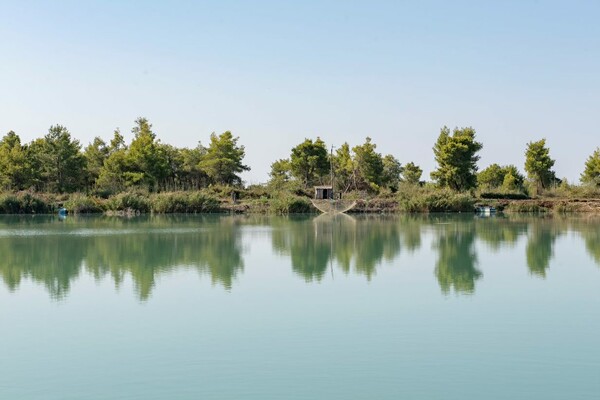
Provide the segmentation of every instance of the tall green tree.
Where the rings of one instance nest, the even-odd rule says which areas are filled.
[[[320,182],[322,178],[329,176],[330,166],[328,152],[324,142],[319,137],[316,140],[306,139],[292,149],[290,159],[290,166],[292,175],[303,183],[305,187]]]
[[[398,188],[400,183],[402,180],[402,174],[404,169],[401,163],[394,156],[390,155],[386,155],[382,160],[383,165],[382,178],[381,180],[382,184],[386,186],[395,192]]]
[[[475,131],[472,127],[460,128],[455,128],[451,134],[448,128],[444,126],[433,149],[436,161],[438,165],[437,169],[431,173],[431,178],[436,181],[439,186],[446,187],[459,191],[469,190],[475,187],[477,183],[477,162],[480,158],[477,154],[483,147],[481,143],[475,140]]]
[[[117,193],[123,191],[128,187],[128,183],[126,179],[126,175],[128,168],[127,153],[125,149],[118,149],[120,150],[111,151],[99,173],[96,183],[97,189],[107,195]]]
[[[26,152],[21,144],[20,137],[14,132],[10,130],[0,141],[0,188],[6,190],[20,190],[26,188],[28,181],[28,162]]]
[[[281,159],[277,160],[271,164],[271,170],[269,174],[270,178],[269,184],[273,189],[278,190],[282,189],[291,179],[291,174],[290,161],[287,159]]]
[[[414,185],[419,184],[423,170],[413,162],[408,162],[410,163],[405,164],[403,172],[403,178],[404,182]]]
[[[191,149],[187,148],[180,149],[182,161],[181,171],[179,172],[185,189],[194,189],[196,190],[206,186],[208,182],[208,175],[200,167],[200,163],[207,151],[205,147],[199,143],[196,147]]]
[[[117,151],[126,149],[127,147],[125,143],[123,135],[120,132],[119,128],[116,128],[113,133],[113,137],[110,142],[109,144],[108,151],[109,149],[109,154],[111,154]]]
[[[358,171],[358,181],[361,183],[358,188],[361,189],[368,189],[377,192],[382,184],[384,165],[382,155],[376,152],[376,144],[372,143],[371,138],[367,137],[364,144],[356,146],[352,149],[354,154],[355,169]]]
[[[86,168],[88,184],[90,186],[94,185],[99,176],[105,161],[108,158],[110,150],[106,143],[101,138],[97,137],[84,149],[83,155],[86,161]]]
[[[159,184],[162,184],[167,176],[169,171],[168,159],[164,147],[160,146],[160,141],[156,139],[156,135],[152,130],[152,125],[144,118],[138,118],[132,131],[134,137],[127,151],[127,158],[128,170],[125,174],[126,181],[130,184],[142,186],[152,190],[158,189]]]
[[[333,155],[333,163],[335,182],[335,189],[343,193],[349,190],[353,184],[355,175],[354,163],[349,145],[346,141],[337,149]]]
[[[592,155],[589,156],[586,162],[584,171],[581,175],[580,179],[582,183],[588,184],[596,186],[600,186],[600,148],[597,148]]]
[[[243,164],[245,154],[245,147],[238,144],[239,137],[234,138],[231,132],[227,131],[219,135],[211,134],[210,143],[204,156],[199,164],[200,167],[214,183],[229,184],[241,184],[241,178],[238,174],[251,168]]]
[[[70,133],[64,126],[59,125],[55,125],[50,127],[48,134],[42,140],[40,150],[37,155],[43,183],[46,189],[52,192],[71,192],[83,189],[85,182],[85,174],[83,173],[85,165],[85,160],[81,152],[81,146],[78,140],[72,139]]]
[[[113,137],[107,147],[107,156],[103,163],[102,167],[99,171],[95,183],[97,189],[106,194],[116,193],[126,189],[127,185],[125,174],[128,170],[127,149],[123,136],[118,128],[113,132]]]
[[[542,139],[535,142],[528,142],[525,154],[525,170],[530,178],[537,188],[538,190],[548,188],[552,183],[556,181],[555,173],[551,168],[554,166],[555,162],[550,156],[548,147],[546,147],[546,139]]]

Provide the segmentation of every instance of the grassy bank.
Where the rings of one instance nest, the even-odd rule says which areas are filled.
[[[54,213],[63,206],[72,214],[103,213],[114,215],[133,215],[145,213],[247,213],[273,214],[318,213],[311,203],[308,191],[289,192],[281,191],[270,193],[263,187],[253,187],[233,190],[227,187],[216,187],[198,191],[150,193],[141,191],[124,192],[106,198],[82,193],[64,194],[49,194],[25,192],[0,194],[0,214],[43,214]],[[473,212],[476,206],[494,206],[500,211],[516,213],[530,213],[551,212],[558,213],[575,212],[600,213],[600,195],[594,197],[592,193],[586,193],[586,197],[568,197],[556,192],[551,192],[544,196],[529,198],[521,194],[467,193],[460,193],[447,189],[440,189],[428,186],[405,186],[396,193],[387,192],[376,196],[356,192],[344,194],[344,198],[356,200],[356,206],[349,212],[354,213],[421,213],[444,212]]]

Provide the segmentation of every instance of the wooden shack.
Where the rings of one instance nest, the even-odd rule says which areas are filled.
[[[314,187],[315,191],[315,199],[319,200],[328,199],[333,199],[334,197],[333,187],[331,186],[316,186]]]

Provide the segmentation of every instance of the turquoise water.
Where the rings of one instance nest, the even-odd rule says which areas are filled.
[[[598,399],[600,385],[600,217],[534,217],[488,218],[439,215],[388,217],[318,217],[194,216],[115,218],[0,217],[0,399],[483,399]]]

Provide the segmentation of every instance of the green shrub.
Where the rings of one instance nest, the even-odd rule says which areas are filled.
[[[70,196],[68,200],[64,203],[64,207],[71,213],[100,213],[104,211],[103,204],[96,198],[79,193],[75,193]]]
[[[250,185],[244,190],[240,192],[240,199],[253,199],[268,198],[272,195],[268,187],[264,185]]]
[[[281,195],[271,199],[270,206],[270,212],[278,214],[301,213],[306,213],[314,211],[314,209],[311,203],[307,198],[303,197],[296,196],[288,194],[289,195]]]
[[[108,199],[105,204],[108,211],[131,211],[145,213],[150,211],[150,202],[148,198],[148,195],[140,192],[124,192],[113,196]]]
[[[25,214],[36,213],[40,214],[47,213],[52,213],[55,209],[55,205],[51,199],[46,198],[26,192],[23,192],[14,194],[12,193],[7,193],[0,195],[0,213],[7,214]]]
[[[517,192],[484,192],[480,193],[479,197],[483,199],[499,199],[520,200],[529,199],[529,196],[523,193]]]
[[[546,197],[568,198],[572,199],[576,198],[581,199],[590,199],[594,198],[596,199],[600,198],[600,188],[593,185],[573,185],[566,183],[566,179],[559,187],[553,188],[544,191],[543,196]]]
[[[548,209],[536,203],[532,202],[512,202],[505,207],[503,211],[507,212],[520,213],[534,213],[547,212]]]
[[[475,200],[470,194],[456,192],[449,189],[438,189],[426,187],[419,187],[415,186],[409,187],[404,186],[398,193],[398,206],[400,211],[409,212],[460,212],[473,211]]]
[[[152,211],[158,213],[208,213],[220,211],[220,203],[217,198],[209,194],[201,192],[172,192],[168,193],[160,193],[152,196],[150,206]]]

